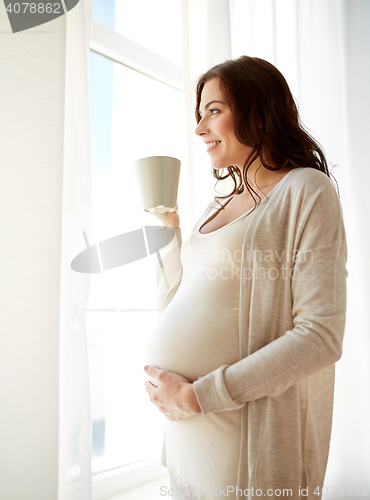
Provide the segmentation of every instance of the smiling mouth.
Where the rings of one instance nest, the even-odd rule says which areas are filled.
[[[221,143],[221,141],[213,141],[215,142],[211,142],[206,144],[207,146],[207,152],[211,151],[213,149]]]

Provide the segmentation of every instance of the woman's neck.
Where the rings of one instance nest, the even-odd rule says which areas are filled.
[[[291,168],[286,168],[273,171],[269,170],[263,166],[261,162],[259,156],[250,166],[248,169],[247,174],[248,181],[251,187],[258,193],[260,192],[264,194],[272,189],[279,182],[281,178],[285,176],[290,169]],[[246,188],[243,175],[243,180],[244,192],[249,192]],[[272,163],[273,162],[265,162],[273,167],[276,166]]]

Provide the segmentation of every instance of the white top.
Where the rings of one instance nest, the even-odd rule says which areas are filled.
[[[213,207],[199,222],[196,228],[182,247],[181,258],[183,274],[180,286],[171,304],[160,317],[147,345],[145,362],[178,373],[193,382],[223,365],[236,363],[239,359],[239,303],[240,283],[238,272],[242,255],[242,244],[245,231],[255,212],[249,211],[223,227],[210,233],[202,234],[199,230],[204,221],[217,210]],[[241,437],[241,409],[206,415],[198,415],[194,418],[176,422],[166,421],[166,454],[172,489],[181,486],[194,494],[202,491],[206,499],[219,500],[219,488],[224,489],[231,485],[236,486],[239,460],[239,452]],[[230,492],[226,498],[236,500],[235,492]]]
[[[239,360],[239,329],[238,325],[239,305],[239,281],[238,270],[242,255],[242,245],[245,229],[251,218],[242,216],[222,228],[207,234],[200,233],[199,228],[207,217],[207,213],[200,221],[196,229],[182,247],[181,258],[183,273],[181,284],[171,304],[161,316],[148,342],[146,354],[146,363],[179,373],[193,382],[224,364],[231,364]],[[212,215],[217,209],[213,207],[208,214]]]

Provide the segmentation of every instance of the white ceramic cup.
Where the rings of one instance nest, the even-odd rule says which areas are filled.
[[[163,156],[154,156],[140,159],[134,162],[139,189],[144,210],[151,213],[160,213],[171,212],[176,209],[181,161],[175,158]]]

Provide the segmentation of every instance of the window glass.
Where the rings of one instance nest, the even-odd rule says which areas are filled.
[[[175,63],[182,66],[182,43],[181,20],[181,0],[94,0],[93,13],[93,19],[115,30],[128,38],[170,60]]]
[[[164,417],[150,401],[144,385],[146,375],[143,369],[146,342],[157,321],[155,298],[155,274],[156,254],[100,274],[91,274],[91,285],[88,309],[86,313],[88,341],[93,422],[93,471],[97,472],[131,463],[161,453]],[[181,92],[112,61],[91,51],[89,62],[90,106],[92,146],[92,231],[88,238],[91,245],[139,228],[144,225],[161,225],[159,219],[145,212],[142,207],[134,167],[134,160],[147,156],[173,156],[182,160],[185,154],[185,121],[183,96]]]

